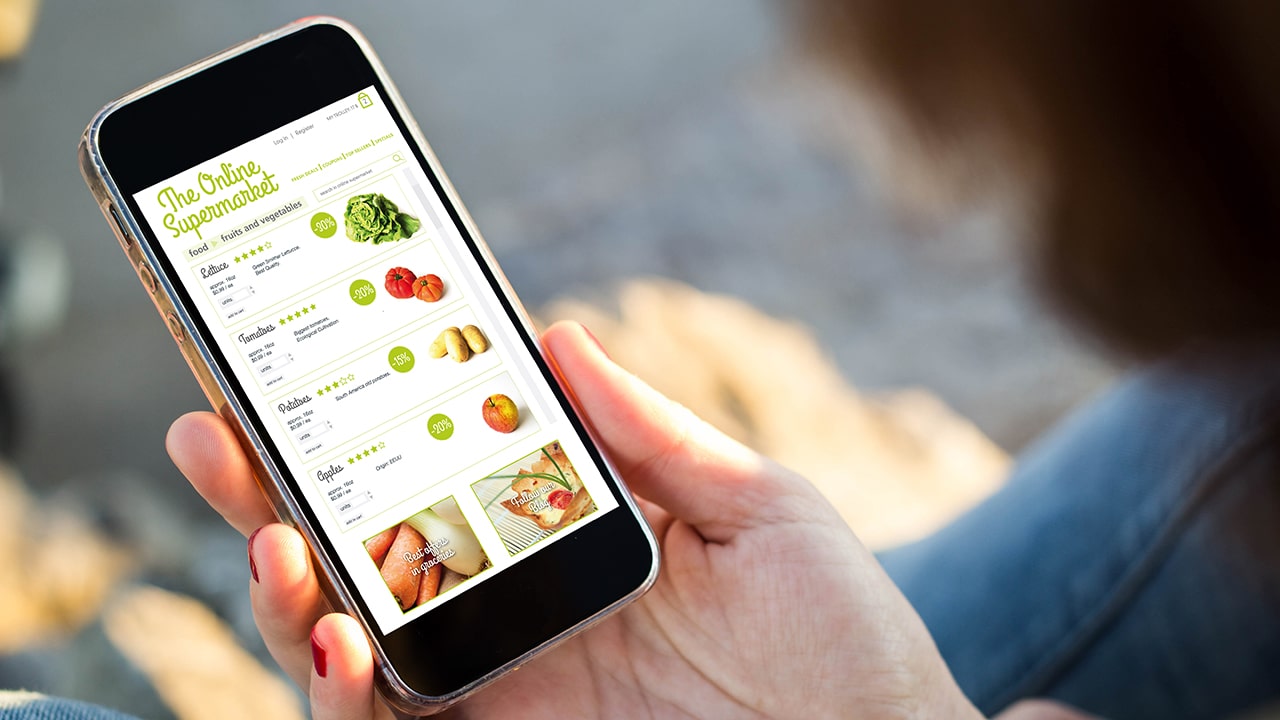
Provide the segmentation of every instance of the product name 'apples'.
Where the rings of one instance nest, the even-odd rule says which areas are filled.
[[[490,427],[498,432],[509,433],[514,431],[519,423],[519,411],[514,401],[509,397],[503,394],[493,394],[484,401],[482,409],[483,418]]]

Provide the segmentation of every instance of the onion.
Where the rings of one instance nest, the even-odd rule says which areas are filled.
[[[443,519],[448,522],[455,525],[467,525],[467,522],[460,510],[454,497],[450,496],[432,506],[430,509]]]
[[[403,521],[422,534],[430,544],[444,542],[439,547],[442,565],[465,576],[471,576],[480,573],[488,559],[474,534],[468,525],[459,526],[444,520],[428,508]],[[453,556],[445,558],[449,550],[453,550]]]

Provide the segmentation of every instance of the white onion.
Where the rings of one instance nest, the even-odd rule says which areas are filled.
[[[443,519],[448,522],[455,525],[467,525],[467,522],[460,510],[454,497],[450,496],[432,506],[430,509]]]
[[[429,509],[420,512],[404,521],[424,536],[430,545],[444,541],[438,548],[442,564],[446,567],[465,576],[472,576],[481,571],[487,561],[486,554],[468,525],[459,526],[446,521]],[[453,555],[446,559],[442,557],[453,550]]]

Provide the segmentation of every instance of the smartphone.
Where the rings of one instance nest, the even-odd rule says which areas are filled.
[[[439,710],[640,596],[656,579],[659,556],[652,533],[561,385],[527,317],[383,68],[364,38],[345,21],[320,17],[299,21],[176,72],[109,104],[92,120],[78,148],[82,173],[131,263],[216,411],[234,428],[277,515],[307,538],[329,601],[361,621],[375,652],[378,688],[390,705],[409,714]]]

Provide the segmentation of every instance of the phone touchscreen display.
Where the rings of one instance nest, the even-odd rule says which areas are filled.
[[[261,429],[295,480],[382,632],[388,633],[565,537],[568,528],[591,522],[618,506],[445,205],[375,87],[369,87],[133,195],[167,259],[255,412]]]

